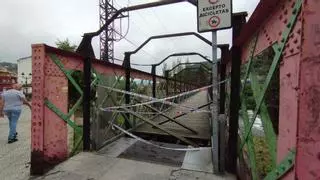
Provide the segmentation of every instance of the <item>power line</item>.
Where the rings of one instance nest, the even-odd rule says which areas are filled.
[[[170,33],[166,26],[164,24],[156,13],[154,9],[152,7],[151,10],[159,23],[160,23],[162,27],[165,31],[166,33]],[[172,39],[171,44],[172,42],[173,47],[178,47],[176,44],[176,39]]]
[[[123,39],[130,43],[131,44],[136,47],[138,47],[136,44],[127,38],[126,37],[127,33],[128,34],[130,23],[129,18],[128,20],[128,26],[126,34],[124,36],[120,33],[116,31],[115,32],[119,35],[121,39],[119,40]],[[142,51],[153,59],[156,60],[156,58],[152,55],[146,51],[142,49],[141,49]],[[122,5],[121,7],[118,3],[117,4],[115,0],[114,3],[118,6],[120,7],[118,8],[122,8]],[[141,32],[146,35],[149,36],[143,32],[140,28],[139,26],[138,26]],[[130,1],[131,0],[128,0],[128,6],[130,2]],[[137,14],[140,15],[142,17],[139,13]]]
[[[122,35],[117,32],[116,33],[129,43],[134,46],[137,47],[139,46],[137,45],[132,41],[127,38],[122,36]],[[142,49],[140,50],[142,51],[149,56],[155,60],[157,59],[152,55],[146,51]]]
[[[154,15],[161,25],[164,30],[168,33],[169,32],[168,30],[163,24],[160,19],[153,10],[151,7],[151,9]],[[135,12],[137,13],[139,17],[143,20],[145,24],[148,24],[147,20],[141,15],[139,11]],[[137,25],[138,29],[140,32],[148,37],[150,37],[150,35],[149,35],[142,30],[139,25]],[[128,42],[134,46],[138,47],[137,45],[125,37],[121,38],[124,39]],[[142,49],[140,49],[144,52],[155,60],[157,59],[152,55],[146,51]],[[132,1],[128,0],[128,6],[131,3],[131,2]],[[122,7],[119,4],[115,2],[116,5],[120,7]],[[173,48],[175,45],[176,44],[173,44]],[[131,22],[135,24],[133,21]],[[130,24],[129,22],[128,24]]]
[[[140,66],[151,66],[154,64],[144,64],[134,63],[130,63],[131,65]],[[119,62],[123,62],[124,61],[118,58],[115,58],[113,59]]]
[[[139,47],[137,45],[125,37],[124,38],[125,40],[131,44],[136,47]],[[157,59],[152,55],[146,51],[142,49],[141,49],[143,52],[151,57],[155,60]]]

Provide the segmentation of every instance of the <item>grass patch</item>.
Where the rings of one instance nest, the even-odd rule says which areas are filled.
[[[264,137],[253,137],[254,144],[256,157],[256,163],[258,172],[260,176],[261,177],[265,177],[272,169],[272,164],[271,155],[270,155],[266,141]]]

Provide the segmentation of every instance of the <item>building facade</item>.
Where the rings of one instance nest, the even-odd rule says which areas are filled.
[[[32,60],[31,56],[29,56],[27,57],[21,58],[17,60],[17,71],[18,83],[22,85],[23,85],[23,92],[26,94],[31,94],[32,92],[31,81],[32,83]]]
[[[0,92],[2,92],[8,89],[12,88],[12,86],[13,84],[17,83],[17,78],[16,74],[10,72],[5,68],[0,68]]]

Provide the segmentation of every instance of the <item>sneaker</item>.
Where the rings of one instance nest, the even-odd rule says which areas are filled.
[[[13,139],[9,139],[8,141],[8,145],[9,144],[13,143],[19,140],[16,138]]]

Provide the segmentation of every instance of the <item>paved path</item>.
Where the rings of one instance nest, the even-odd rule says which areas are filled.
[[[165,128],[179,134],[180,135],[187,138],[205,139],[208,140],[210,139],[209,113],[191,113],[176,119],[176,120],[185,125],[197,131],[199,134],[195,134],[179,125],[173,122],[169,122],[162,125]],[[195,108],[199,106],[207,104],[207,91],[203,91],[187,99],[180,104],[182,105]],[[144,124],[135,130],[135,132],[142,133],[154,134],[167,135],[167,133],[155,128],[148,124]],[[183,110],[175,107],[171,109],[167,112],[165,114],[171,117],[175,116]],[[155,122],[161,122],[168,119],[161,116],[153,121]],[[204,110],[208,110],[207,106],[206,108],[201,109]]]
[[[30,141],[31,133],[30,129],[31,121],[31,114],[30,110],[25,106],[18,123],[17,132],[19,133],[18,137],[19,141],[11,144],[7,144],[8,130],[8,122],[7,118],[1,118],[0,121],[0,180],[25,180],[29,178],[30,146]]]
[[[123,138],[109,145],[102,152],[94,153],[96,152],[88,153],[83,152],[71,158],[53,169],[43,176],[35,178],[37,180],[61,180],[59,179],[68,180],[236,180],[234,176],[228,174],[224,176],[217,176],[207,172],[201,172],[197,170],[192,170],[181,167],[166,165],[155,163],[127,159],[118,157],[120,153],[131,147],[138,141],[128,138]]]

